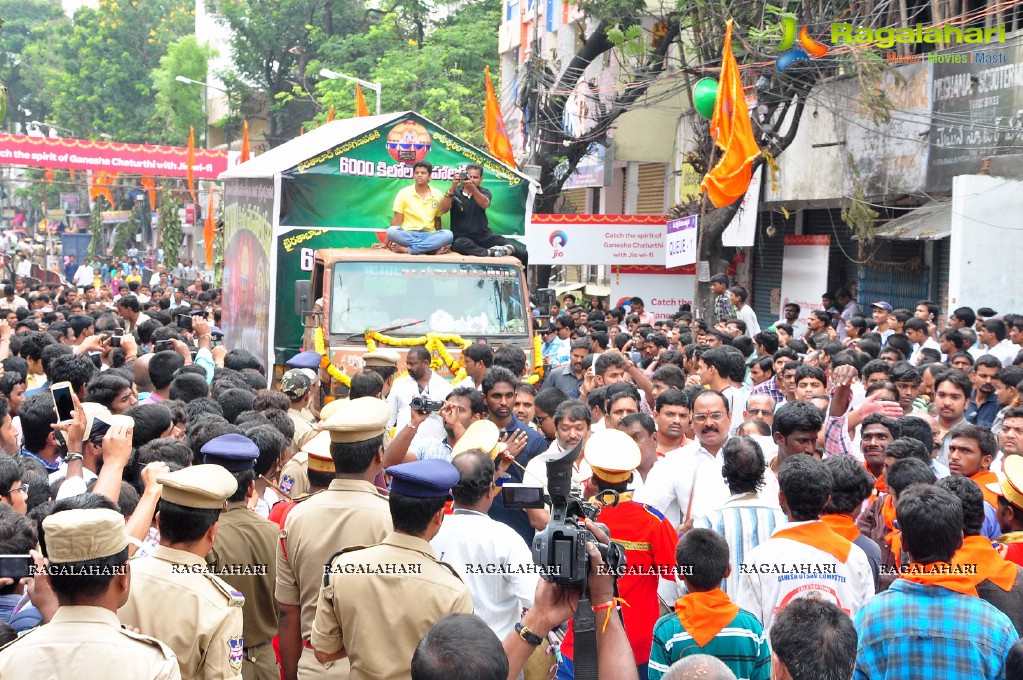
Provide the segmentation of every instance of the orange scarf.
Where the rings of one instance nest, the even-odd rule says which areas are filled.
[[[845,515],[833,514],[826,514],[821,516],[821,521],[828,525],[832,530],[840,536],[852,542],[861,535],[855,520]]]
[[[881,510],[882,517],[886,527],[891,531],[884,537],[889,546],[894,558],[895,567],[901,565],[901,532],[894,527],[894,523],[896,519],[896,510],[894,504],[893,497],[889,494],[883,499]]]
[[[832,555],[844,564],[848,558],[852,545],[851,541],[841,536],[832,530],[830,526],[821,521],[802,524],[794,527],[787,527],[774,533],[772,538],[783,538],[799,542],[824,551]]]
[[[942,587],[963,594],[979,597],[975,587],[973,576],[963,573],[950,573],[954,568],[948,563],[940,562],[923,565],[916,563],[911,564],[899,577],[905,580],[924,585]]]
[[[978,484],[984,496],[984,500],[996,510],[998,507],[998,494],[987,488],[987,484],[998,484],[1000,481],[996,473],[989,470],[984,470],[973,475],[969,478]]]
[[[991,581],[1003,590],[1007,592],[1011,590],[1017,577],[1017,566],[1012,562],[1006,561],[992,545],[987,537],[978,535],[965,537],[962,546],[953,557],[952,564],[976,566],[976,573],[971,575],[975,585],[986,579]]]
[[[718,588],[705,592],[691,592],[675,602],[675,611],[682,625],[700,647],[704,647],[708,643],[725,627],[734,620],[739,611],[739,606],[733,603],[725,592]]]
[[[874,484],[874,488],[877,493],[887,493],[886,483],[883,475],[877,476]],[[867,467],[868,472],[871,471]],[[866,468],[866,465],[863,466]]]

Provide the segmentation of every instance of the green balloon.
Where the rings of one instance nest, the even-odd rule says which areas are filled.
[[[694,87],[693,94],[693,99],[696,111],[703,117],[707,119],[712,119],[718,88],[718,82],[712,78],[707,77],[698,81]]]

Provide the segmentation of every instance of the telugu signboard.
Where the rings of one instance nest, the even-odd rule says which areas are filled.
[[[544,214],[533,216],[526,230],[526,240],[530,255],[530,264],[641,265],[665,266],[664,238],[666,218],[662,216],[634,215],[606,215]]]
[[[665,266],[669,268],[695,264],[696,260],[697,236],[697,230],[698,216],[693,215],[667,221],[665,235]]]

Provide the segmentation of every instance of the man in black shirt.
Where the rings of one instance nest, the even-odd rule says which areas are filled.
[[[441,204],[441,213],[450,205],[450,224],[454,239],[452,250],[460,254],[485,257],[490,256],[516,256],[525,267],[527,263],[527,251],[524,247],[492,232],[489,227],[486,212],[491,203],[492,195],[490,191],[482,187],[482,167],[477,164],[468,164],[465,169],[468,179],[453,181]]]

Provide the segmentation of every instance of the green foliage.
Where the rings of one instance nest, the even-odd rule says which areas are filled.
[[[129,220],[119,223],[116,228],[113,238],[112,249],[112,256],[116,258],[126,255],[128,250],[134,242],[140,223],[140,210],[139,203],[135,202],[132,208]]]
[[[165,188],[163,195],[163,202],[159,211],[159,247],[163,249],[165,262],[175,264],[178,260],[178,255],[183,239],[179,210],[181,203],[171,191]]]
[[[111,208],[105,196],[99,195],[94,201],[90,219],[90,225],[89,229],[91,237],[88,250],[89,259],[101,258],[105,257],[105,229],[102,220],[102,212]]]
[[[121,142],[160,142],[166,139],[165,124],[155,114],[155,96],[151,73],[159,64],[168,44],[180,37],[194,32],[194,11],[185,0],[99,0],[97,9],[82,7],[75,13],[73,24],[57,24],[50,32],[34,41],[29,52],[37,66],[39,97],[50,101],[51,121],[71,129],[80,137],[95,138],[105,132]]]
[[[491,65],[492,78],[497,76],[497,38],[501,5],[500,0],[475,0],[462,6],[450,16],[428,29],[421,41],[414,37],[414,22],[396,12],[387,14],[365,32],[328,41],[322,51],[324,66],[382,85],[382,111],[415,110],[437,122],[455,134],[482,145],[485,93],[483,73],[485,66]],[[315,122],[325,121],[331,103],[335,106],[337,118],[354,115],[354,85],[346,81],[323,80],[316,85],[316,96],[320,111]],[[375,105],[373,92],[363,90],[371,112]]]
[[[200,132],[204,129],[206,88],[195,84],[176,81],[176,76],[183,76],[199,82],[206,82],[208,61],[216,55],[216,51],[206,44],[200,45],[194,35],[187,35],[169,44],[165,55],[160,58],[159,65],[152,73],[152,81],[156,91],[155,104],[156,117],[165,124],[165,138],[171,143],[186,146],[191,126]]]
[[[0,51],[0,82],[6,86],[11,119],[23,124],[31,120],[47,120],[48,107],[45,99],[40,97],[26,61],[26,49],[33,41],[34,37],[46,33],[52,23],[68,23],[59,0],[0,0],[0,17],[3,17],[2,44]],[[4,121],[4,112],[0,110],[0,121]],[[0,100],[0,109],[4,105]]]

